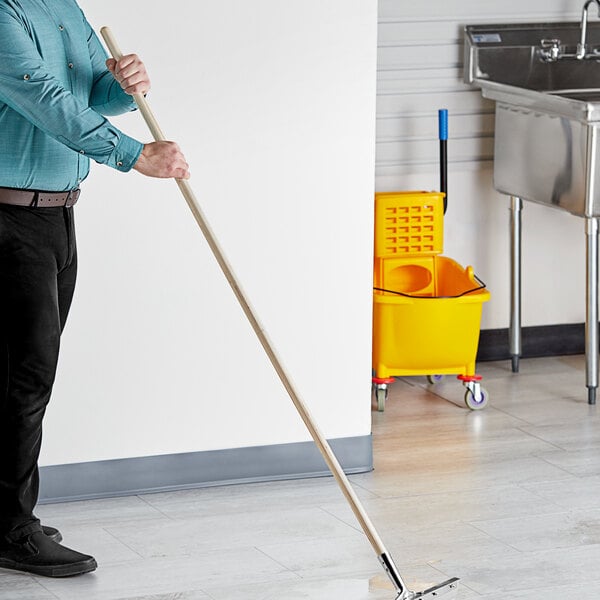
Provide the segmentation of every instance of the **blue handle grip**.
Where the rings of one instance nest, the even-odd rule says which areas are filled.
[[[441,109],[438,111],[439,123],[439,141],[446,141],[448,138],[448,109]]]

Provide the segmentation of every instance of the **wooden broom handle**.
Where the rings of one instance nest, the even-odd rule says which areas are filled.
[[[302,419],[350,505],[363,530],[378,556],[387,554],[384,545],[327,441],[315,423],[307,408],[295,389],[264,329],[260,324],[252,309],[204,216],[197,200],[187,180],[177,179],[176,181],[206,240],[262,346]],[[133,96],[153,136],[156,141],[166,141],[165,137],[143,94],[134,94]],[[100,31],[112,56],[118,61],[123,55],[109,27],[103,27]]]

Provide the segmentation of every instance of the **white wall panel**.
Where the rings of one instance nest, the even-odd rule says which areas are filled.
[[[190,162],[193,188],[244,289],[309,407],[328,438],[370,435],[370,374],[373,195],[377,9],[375,0],[244,0],[170,1],[168,10],[157,0],[80,0],[93,26],[110,25],[125,52],[137,51],[147,64],[154,85],[149,100],[167,136],[179,142]],[[77,207],[80,274],[75,300],[63,339],[61,365],[46,422],[43,465],[299,442],[310,438],[247,323],[175,184],[117,172],[95,164]],[[140,115],[130,114],[114,120],[123,130],[145,142],[151,139]]]

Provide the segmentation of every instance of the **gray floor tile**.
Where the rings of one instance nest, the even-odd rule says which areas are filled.
[[[556,448],[569,451],[578,450],[600,449],[600,422],[594,415],[579,421],[565,418],[559,423],[546,425],[532,426],[526,426],[522,428],[523,431],[542,440],[554,445]],[[591,408],[595,411],[595,406]]]
[[[40,583],[61,600],[115,600],[156,595],[174,595],[192,590],[203,592],[206,587],[225,585],[236,579],[250,584],[265,581],[282,581],[296,579],[295,575],[255,549],[239,550],[232,549],[227,552],[212,552],[208,554],[191,556],[155,558],[118,564],[108,565],[95,573],[66,580],[45,579]]]
[[[379,600],[393,600],[396,596],[393,584],[385,575],[368,572],[362,573],[357,569],[354,574],[345,576],[333,575],[323,578],[304,578],[299,581],[294,581],[246,586],[232,586],[208,589],[208,593],[213,600],[276,600]],[[401,575],[410,590],[419,591],[442,582],[443,578],[438,571],[425,565],[418,568],[412,568],[411,572]],[[481,596],[464,587],[456,600],[470,600]]]
[[[592,509],[600,507],[600,476],[593,476],[570,479],[565,485],[558,486],[550,482],[526,484],[523,486],[533,493],[561,507],[572,509]]]
[[[332,538],[321,540],[316,545],[314,541],[283,543],[257,546],[263,553],[303,578],[322,578],[333,575],[349,575],[358,571],[364,572],[378,566],[377,558],[374,554],[366,538],[362,536],[358,538]]]
[[[134,596],[118,599],[121,600],[210,600],[210,596],[200,591],[188,591],[186,592],[178,592],[154,595]]]
[[[326,579],[318,580],[279,582],[247,586],[237,586],[215,589],[209,589],[210,599],[215,600],[267,600],[330,600],[334,599],[355,600],[390,600],[394,596],[391,585],[385,585],[386,582],[375,581],[369,575],[357,576],[345,578],[337,577],[330,577]]]
[[[432,492],[447,493],[484,489],[497,485],[504,486],[518,484],[537,483],[550,481],[561,482],[572,480],[573,476],[561,469],[533,456],[520,457],[513,460],[489,461],[477,459],[468,455],[456,456],[453,460],[440,457],[439,461],[427,463],[427,468],[416,469],[400,474],[392,469],[377,470],[372,473],[352,476],[351,481],[381,497],[396,497],[427,494]]]
[[[141,497],[147,503],[172,519],[190,518],[241,513],[260,512],[269,513],[275,511],[287,510],[291,503],[296,507],[314,508],[324,503],[339,501],[343,496],[337,484],[330,478],[317,478],[313,479],[296,480],[261,483],[243,486],[227,486],[145,495]],[[375,495],[365,490],[357,490],[362,500]]]
[[[136,496],[103,499],[55,504],[46,504],[37,507],[36,514],[45,524],[62,527],[76,525],[95,526],[112,525],[122,523],[130,524],[134,522],[155,521],[168,521],[167,517],[158,510]]]
[[[582,547],[570,548],[568,552],[563,549],[523,553],[516,551],[512,557],[506,556],[500,561],[493,557],[483,556],[476,560],[462,560],[459,554],[453,558],[437,562],[433,565],[445,573],[450,572],[459,577],[464,585],[481,594],[504,594],[504,598],[512,598],[514,593],[561,586],[587,584],[596,586],[600,581],[600,572],[597,567],[600,556],[600,545],[588,545]]]
[[[591,449],[587,450],[574,450],[570,451],[562,450],[557,450],[546,452],[536,453],[538,457],[570,473],[579,477],[596,476],[600,476],[600,452],[596,449]]]
[[[479,412],[468,411],[462,401],[464,387],[451,376],[433,387],[423,378],[405,378],[392,384],[385,413],[373,412],[374,471],[349,478],[410,588],[418,591],[454,576],[461,577],[457,600],[538,600],[548,598],[566,600],[598,600],[600,588],[600,414],[586,403],[583,356],[523,360],[520,374],[512,374],[508,360],[477,365],[491,396],[489,408]],[[61,528],[67,545],[96,555],[100,567],[95,573],[67,580],[55,580],[0,570],[0,600],[334,600],[394,600],[394,590],[333,479],[322,478],[152,494],[144,496],[41,506],[37,512],[44,522]]]
[[[580,510],[552,514],[538,515],[530,515],[526,517],[510,518],[475,522],[474,526],[498,540],[523,552],[530,552],[560,548],[580,547],[592,544],[600,544],[600,510]]]
[[[196,519],[186,519],[156,524],[149,524],[142,528],[135,526],[112,527],[107,530],[128,547],[143,557],[164,556],[176,556],[213,551],[226,551],[232,548],[244,548],[268,544],[288,542],[318,541],[324,538],[337,537],[357,537],[361,535],[356,529],[344,523],[330,514],[318,508],[301,508],[293,510],[288,509],[276,512],[240,513],[225,515],[217,515]]]
[[[0,569],[0,600],[56,600],[57,597],[42,586],[31,576],[3,569]]]
[[[498,485],[475,490],[428,494],[391,498],[376,498],[363,501],[372,520],[383,527],[395,524],[407,531],[433,527],[440,523],[460,521],[465,522],[494,518],[533,515],[560,511],[561,504],[554,501],[552,497],[545,499],[534,493],[535,487],[530,491],[517,485],[502,486]],[[329,505],[322,505],[324,509],[351,524],[355,522],[352,512],[345,503],[337,503]]]
[[[549,599],[572,600],[597,600],[600,596],[600,582],[591,582],[587,584],[578,584],[539,588],[515,592],[511,592],[510,596],[510,600],[538,600]],[[507,596],[505,592],[501,592],[477,597],[481,600],[506,600]]]
[[[90,554],[95,557],[98,563],[103,566],[112,563],[118,563],[140,559],[140,555],[138,554],[118,540],[105,529],[95,526],[90,527],[84,526],[69,526],[61,530],[63,537],[63,544],[75,550]]]
[[[166,594],[152,594],[148,596],[129,596],[126,598],[120,598],[117,600],[210,600],[210,596],[204,592],[194,591],[189,592],[174,592]]]

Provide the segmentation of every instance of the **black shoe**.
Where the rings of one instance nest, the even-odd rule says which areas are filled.
[[[64,577],[78,575],[90,572],[97,568],[97,563],[93,557],[72,550],[53,541],[41,532],[36,532],[23,537],[15,542],[0,539],[0,568],[27,572],[49,577]]]
[[[59,530],[55,528],[48,526],[42,526],[43,533],[53,541],[57,543],[61,542],[63,538]]]

